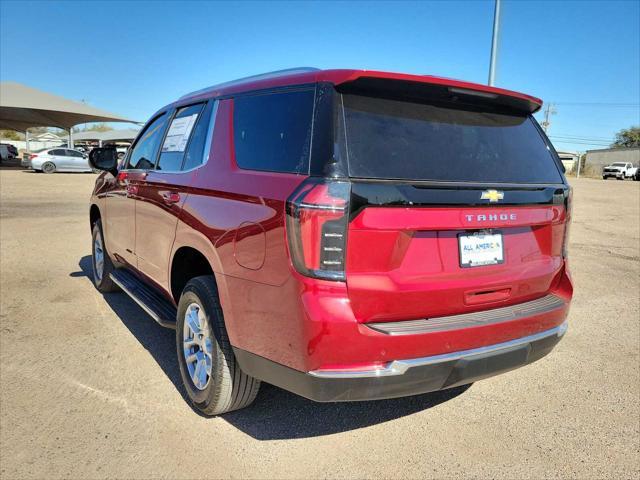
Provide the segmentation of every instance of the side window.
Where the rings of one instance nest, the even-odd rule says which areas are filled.
[[[163,144],[157,170],[174,171],[180,171],[192,131],[205,104],[197,104],[186,107],[183,107],[179,109],[171,122]]]
[[[54,149],[56,150],[51,150],[47,153],[50,155],[55,156],[64,156],[64,150],[58,149]]]
[[[197,123],[187,150],[182,168],[184,170],[188,170],[196,167],[203,163],[205,154],[204,150],[207,137],[209,133],[209,128],[212,112],[216,103],[217,102],[211,101],[206,106]]]
[[[65,152],[67,156],[76,157],[83,157],[82,153],[79,152],[74,150],[66,150]]]
[[[234,145],[237,164],[240,168],[257,170],[296,173],[304,173],[308,172],[312,120],[314,101],[314,90],[297,91],[240,97],[234,98]]]
[[[164,131],[166,127],[168,115],[164,113],[149,124],[134,146],[129,159],[128,169],[153,169],[155,165],[155,160],[163,137]]]

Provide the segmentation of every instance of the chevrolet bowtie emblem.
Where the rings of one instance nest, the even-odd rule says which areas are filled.
[[[482,200],[489,200],[489,202],[493,203],[503,199],[504,197],[504,192],[491,189],[482,192],[481,197]]]

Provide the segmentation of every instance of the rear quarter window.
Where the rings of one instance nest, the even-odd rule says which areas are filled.
[[[304,90],[235,97],[234,102],[234,143],[236,163],[241,169],[246,169],[300,174],[309,172],[309,153],[312,130],[312,120],[315,94],[313,89]]]

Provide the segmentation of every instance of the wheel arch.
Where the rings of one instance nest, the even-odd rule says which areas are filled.
[[[205,255],[197,249],[191,246],[180,246],[174,253],[171,261],[169,281],[170,292],[176,304],[179,302],[180,296],[184,287],[189,280],[195,277],[203,275],[210,275],[215,277],[213,268]]]
[[[101,219],[101,213],[99,207],[95,204],[91,204],[90,209],[90,229],[92,229],[97,220]]]
[[[184,277],[178,282],[174,282],[174,273],[178,273],[176,262],[185,261],[184,253],[190,250],[198,253],[198,261],[208,266],[206,272],[214,277],[215,282],[224,317],[224,320],[232,345],[236,338],[236,330],[231,298],[220,256],[220,252],[209,237],[192,228],[179,224],[177,230],[171,256],[168,267],[168,280],[167,291],[177,304],[180,297],[180,284],[186,284]],[[197,275],[191,274],[187,277],[192,278]]]

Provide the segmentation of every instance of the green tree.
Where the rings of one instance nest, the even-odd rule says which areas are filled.
[[[1,139],[12,140],[24,140],[24,134],[21,133],[13,130],[0,130],[0,137]]]
[[[28,130],[30,135],[45,133],[49,131],[47,127],[41,126],[37,127],[30,127]]]
[[[98,124],[93,124],[89,126],[85,129],[83,130],[90,131],[104,132],[113,130],[113,128],[108,125],[104,123],[96,123]]]
[[[620,130],[616,135],[615,142],[610,147],[640,147],[640,126],[632,126],[631,128],[625,129]]]

